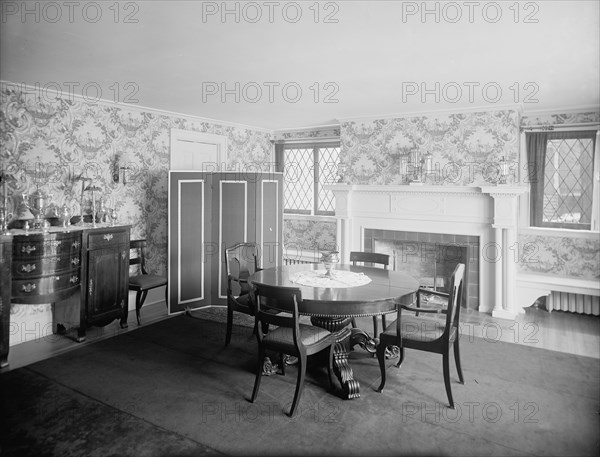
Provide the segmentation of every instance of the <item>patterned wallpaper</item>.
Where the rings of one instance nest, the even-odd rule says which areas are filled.
[[[600,280],[600,240],[597,236],[591,239],[579,238],[574,238],[566,236],[554,236],[526,234],[520,234],[518,240],[522,251],[519,264],[519,271],[525,273],[544,274],[586,280]]]
[[[585,123],[600,123],[600,110],[595,111],[592,110],[588,111],[550,114],[530,115],[523,115],[521,122],[521,126],[525,127],[529,126],[546,125],[563,125]]]
[[[421,154],[431,153],[434,173],[428,177],[428,184],[447,185],[484,185],[497,181],[498,163],[502,157],[511,162],[516,173],[518,161],[519,143],[519,112],[512,110],[481,112],[423,116],[355,122],[344,122],[341,127],[341,134],[344,182],[356,184],[401,184],[400,167],[400,155],[412,150],[418,150]]]
[[[317,253],[322,250],[328,250],[337,249],[336,236],[337,224],[335,220],[329,221],[319,221],[295,218],[284,218],[284,238],[287,250],[289,255],[292,250],[300,249],[306,254]]]
[[[52,194],[54,203],[59,207],[66,204],[74,215],[80,213],[81,182],[72,179],[81,174],[92,179],[93,184],[102,189],[97,196],[106,199],[106,206],[118,209],[118,222],[132,224],[132,238],[145,237],[149,243],[149,265],[155,271],[165,273],[167,261],[167,196],[170,132],[171,128],[226,135],[228,139],[227,168],[237,170],[249,165],[254,170],[268,170],[272,157],[272,137],[269,132],[209,123],[192,117],[182,117],[99,103],[91,104],[75,99],[57,99],[53,102],[37,99],[14,85],[4,83],[0,88],[0,130],[2,134],[0,153],[3,165],[15,179],[9,182],[10,193],[15,196],[33,191],[39,181],[41,190]],[[127,184],[112,182],[112,172],[116,157],[121,166],[129,166]],[[90,212],[90,196],[86,193],[84,206],[86,214]]]
[[[2,165],[14,178],[8,182],[10,194],[15,196],[11,206],[15,207],[20,194],[34,191],[38,182],[42,191],[52,194],[54,203],[59,206],[66,204],[74,215],[80,214],[81,182],[72,179],[80,174],[93,179],[93,184],[103,189],[99,193],[106,201],[106,205],[118,209],[118,222],[132,225],[132,238],[145,237],[148,241],[148,265],[153,272],[165,273],[167,264],[167,213],[170,128],[226,135],[228,139],[227,168],[237,170],[250,165],[252,170],[267,170],[272,158],[271,132],[206,122],[197,118],[152,112],[105,103],[87,103],[81,99],[42,98],[28,93],[28,89],[2,81],[0,88],[0,156]],[[50,305],[26,306],[12,305],[11,310],[12,318],[28,320],[27,328],[49,320]],[[112,168],[117,156],[120,165],[130,167],[126,184],[112,182]],[[86,214],[90,212],[90,196],[86,192],[84,205]],[[18,335],[14,335],[12,345],[21,342]]]
[[[276,131],[274,134],[274,139],[277,140],[304,139],[313,139],[327,137],[335,137],[339,138],[340,134],[340,129],[336,126],[327,126],[329,127],[315,128],[311,128],[304,130],[300,129],[291,131]]]

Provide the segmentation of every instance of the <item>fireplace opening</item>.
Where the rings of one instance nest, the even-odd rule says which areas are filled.
[[[466,235],[459,235],[365,229],[364,234],[364,250],[387,254],[391,257],[389,268],[409,274],[417,279],[422,287],[443,292],[449,292],[451,275],[458,263],[464,263],[466,267],[464,289],[461,306],[477,310],[479,302],[479,237]]]

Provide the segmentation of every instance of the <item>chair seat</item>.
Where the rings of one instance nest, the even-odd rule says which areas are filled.
[[[401,326],[402,338],[405,341],[409,340],[423,342],[432,342],[438,339],[443,335],[445,328],[445,321],[429,318],[409,315],[405,316],[403,314]],[[388,337],[392,338],[396,338],[397,334],[397,322],[395,319],[380,336],[384,338]],[[453,339],[456,329],[452,326],[450,339]]]
[[[156,275],[150,274],[141,275],[133,276],[129,278],[129,288],[133,288],[141,290],[145,290],[150,289],[161,286],[167,284],[167,279],[163,276]]]
[[[328,336],[334,337],[334,334],[325,329],[311,325],[303,324],[299,324],[302,344],[310,351],[311,346],[320,345],[320,347],[325,339],[329,340]],[[269,332],[264,338],[264,342],[267,344],[288,345],[294,348],[293,333],[293,329],[289,327],[279,327]]]

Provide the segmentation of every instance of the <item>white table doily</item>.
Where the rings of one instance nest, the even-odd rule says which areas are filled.
[[[358,273],[342,270],[332,270],[332,276],[326,276],[326,269],[319,270],[310,270],[297,272],[290,276],[290,281],[295,284],[312,287],[329,288],[346,288],[364,285],[370,283],[371,279],[363,273]]]

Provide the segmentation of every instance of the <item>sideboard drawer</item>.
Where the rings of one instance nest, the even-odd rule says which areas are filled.
[[[13,244],[13,259],[31,259],[49,256],[57,256],[68,255],[72,253],[79,254],[81,245],[80,237],[80,233],[71,233],[67,234],[60,234],[25,236],[17,237]]]
[[[15,260],[12,264],[12,272],[15,279],[32,277],[36,277],[68,270],[79,267],[81,262],[80,254],[66,254],[58,256],[51,256],[26,260]]]
[[[60,291],[76,286],[80,283],[80,270],[77,269],[72,271],[40,278],[19,280],[12,280],[12,296],[14,301],[18,302],[18,298],[23,297],[28,297],[53,294]]]
[[[98,249],[110,247],[120,244],[129,244],[129,236],[128,231],[109,231],[111,232],[95,233],[90,233],[88,240],[88,249]]]

